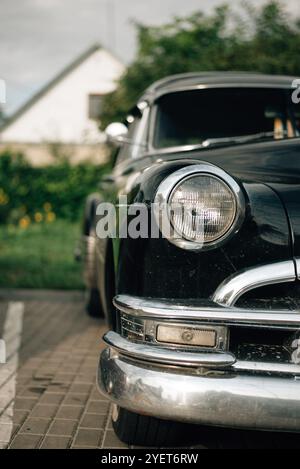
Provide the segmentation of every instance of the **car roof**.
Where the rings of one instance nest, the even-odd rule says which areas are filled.
[[[169,76],[155,82],[147,88],[140,100],[155,99],[164,94],[171,92],[173,92],[208,86],[215,87],[237,87],[241,86],[266,87],[291,88],[293,80],[297,79],[297,77],[290,76],[270,75],[257,73],[243,72],[203,72],[180,74]]]

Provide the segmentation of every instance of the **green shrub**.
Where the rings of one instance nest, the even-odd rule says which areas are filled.
[[[41,222],[45,220],[51,221],[55,218],[61,218],[73,221],[78,220],[82,212],[84,201],[87,195],[96,190],[103,173],[108,170],[108,165],[97,166],[87,162],[72,166],[68,161],[60,161],[54,165],[43,167],[32,167],[25,159],[22,154],[14,154],[8,150],[0,153],[0,223],[18,223],[25,227],[32,221]]]

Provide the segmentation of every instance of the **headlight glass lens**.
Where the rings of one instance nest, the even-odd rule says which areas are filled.
[[[169,211],[171,223],[178,236],[197,243],[211,243],[222,237],[231,227],[234,221],[236,214],[236,200],[234,194],[224,181],[217,177],[206,174],[193,176],[184,180],[175,187],[169,199]]]

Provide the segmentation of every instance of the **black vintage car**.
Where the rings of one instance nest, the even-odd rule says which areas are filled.
[[[105,315],[110,329],[103,338],[107,346],[101,355],[98,377],[100,389],[113,403],[112,421],[117,435],[125,442],[147,445],[165,445],[183,422],[220,426],[300,432],[300,316],[299,309],[300,249],[300,112],[291,78],[238,73],[199,73],[170,77],[156,83],[147,90],[128,117],[126,124],[111,124],[107,130],[108,139],[120,145],[112,173],[101,181],[99,194],[92,194],[86,205],[84,232],[86,243],[85,276],[89,294],[88,311],[93,315]],[[129,213],[126,224],[133,219],[132,207],[147,206],[150,226],[162,219],[169,230],[160,229],[159,236],[123,236],[119,232],[106,237],[97,235],[97,225],[105,214],[96,208],[105,201],[117,206],[117,226],[122,225],[118,217],[122,207]],[[165,207],[157,218],[150,213],[156,201]],[[125,204],[119,202],[119,195],[127,196]]]

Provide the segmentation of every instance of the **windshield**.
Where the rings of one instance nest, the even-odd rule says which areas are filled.
[[[155,148],[163,148],[190,145],[200,145],[214,139],[254,135],[257,140],[257,134],[261,134],[261,138],[278,138],[293,137],[298,135],[299,125],[299,105],[292,105],[290,90],[261,88],[243,88],[219,88],[200,90],[192,90],[173,93],[162,96],[157,102],[157,110],[153,143]]]

